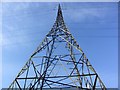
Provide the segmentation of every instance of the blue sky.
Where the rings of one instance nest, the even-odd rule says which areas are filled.
[[[94,0],[2,0],[2,2],[118,2],[120,0],[96,0],[98,1]]]
[[[95,69],[106,86],[107,87],[118,87],[118,30],[117,26],[118,24],[117,3],[89,3],[85,2],[87,3],[61,3],[62,8],[63,10],[63,14],[65,22],[68,28],[79,44],[89,60]],[[23,66],[33,52],[34,51],[45,36],[50,30],[51,29],[56,17],[58,3],[4,3],[3,6],[3,13],[2,20],[3,18],[2,24],[3,22],[2,29],[3,27],[2,36],[3,41],[2,45],[2,87],[8,87],[12,81],[13,81],[17,74]]]

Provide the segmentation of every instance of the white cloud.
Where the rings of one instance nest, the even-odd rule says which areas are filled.
[[[68,18],[70,19],[74,22],[82,22],[88,19],[89,18],[95,17],[96,18],[104,18],[106,14],[107,8],[90,8],[86,7],[88,8],[84,8],[69,10],[67,14],[66,13],[67,17]],[[71,15],[70,16],[70,14],[71,14]]]
[[[20,28],[26,26],[26,25],[19,27],[19,25],[17,26],[17,23],[22,23],[24,19],[19,16],[14,16],[14,17],[16,21],[17,22],[13,24],[17,27],[14,27],[10,25],[12,24],[10,24],[12,20],[12,18],[8,17],[9,21],[5,21],[8,23],[5,25],[5,29],[6,33],[4,34],[3,32],[3,39],[0,40],[1,43],[2,41],[3,40],[3,45],[1,46],[5,46],[8,45],[8,46],[12,44],[16,44],[19,45],[23,44],[25,45],[24,41],[25,42],[30,41],[31,38],[28,35],[25,29],[24,30],[20,30]],[[105,12],[101,14],[101,11],[104,11],[108,9],[106,8],[96,8],[84,7],[86,8],[74,9],[69,9],[66,11],[65,12],[67,12],[66,16],[64,17],[66,17],[72,21],[76,22],[80,22],[85,21],[87,17],[96,17],[100,18],[104,17],[104,14]],[[18,3],[18,6],[16,5],[12,7],[14,12],[16,12],[14,13],[21,11],[22,9],[24,13],[24,9],[29,7],[30,7],[31,4],[27,3],[22,3],[19,5]],[[9,10],[10,6],[9,8],[9,3],[7,7],[6,5],[6,13],[4,14],[8,13],[12,14]],[[26,19],[28,20],[32,19],[30,17],[29,19],[27,15],[29,14],[24,14],[24,18],[28,18]],[[53,4],[51,3],[48,4],[51,8]],[[38,6],[35,7],[39,7],[39,4],[34,4]],[[30,27],[30,26],[28,27],[27,25],[26,29]],[[29,21],[26,23],[30,23]],[[27,10],[29,9],[25,9]],[[64,14],[64,12],[62,13]],[[19,31],[16,31],[17,30]]]
[[[3,39],[2,47],[9,49],[10,49],[11,46],[15,47],[15,46],[19,47],[19,45],[23,45],[27,47],[25,43],[25,42],[29,41],[29,37],[26,37],[28,36],[24,34],[26,33],[20,33],[25,36],[19,37],[21,36],[17,37],[19,36],[15,37],[10,37],[10,38],[4,35],[3,36],[2,41]]]

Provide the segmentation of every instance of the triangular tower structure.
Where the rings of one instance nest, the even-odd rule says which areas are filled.
[[[10,90],[13,88],[18,88],[21,90],[27,88],[33,90],[35,89],[42,90],[46,88],[50,88],[50,89],[54,88],[58,89],[63,88],[75,88],[78,90],[95,90],[98,88],[101,90],[106,90],[105,86],[96,72],[88,60],[84,53],[80,47],[77,42],[67,28],[64,22],[60,5],[59,4],[58,10],[57,17],[55,22],[51,30],[46,36],[44,40],[42,42],[31,56],[19,73],[15,79],[9,87]]]

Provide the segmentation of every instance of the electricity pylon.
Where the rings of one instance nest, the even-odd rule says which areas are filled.
[[[31,56],[19,73],[15,79],[9,87],[10,90],[13,88],[18,88],[21,90],[26,88],[31,89],[38,89],[42,90],[44,88],[77,88],[80,90],[86,89],[95,90],[98,88],[101,90],[106,90],[105,86],[96,72],[88,60],[85,54],[80,47],[75,39],[69,31],[65,24],[62,14],[61,8],[59,4],[58,10],[57,17],[55,22],[51,30],[46,36],[44,39]]]

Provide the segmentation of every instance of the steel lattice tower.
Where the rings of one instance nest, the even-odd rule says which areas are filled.
[[[33,89],[37,89],[41,90],[44,88],[64,88],[68,87],[77,88],[80,90],[87,90],[85,89],[95,90],[98,88],[101,90],[106,90],[105,86],[96,72],[88,60],[86,56],[80,47],[75,39],[69,31],[64,22],[60,5],[59,4],[58,10],[57,17],[55,22],[51,30],[46,36],[44,39],[31,56],[19,73],[15,79],[9,87],[10,90],[13,88],[18,88],[21,90],[27,88],[33,90]]]

